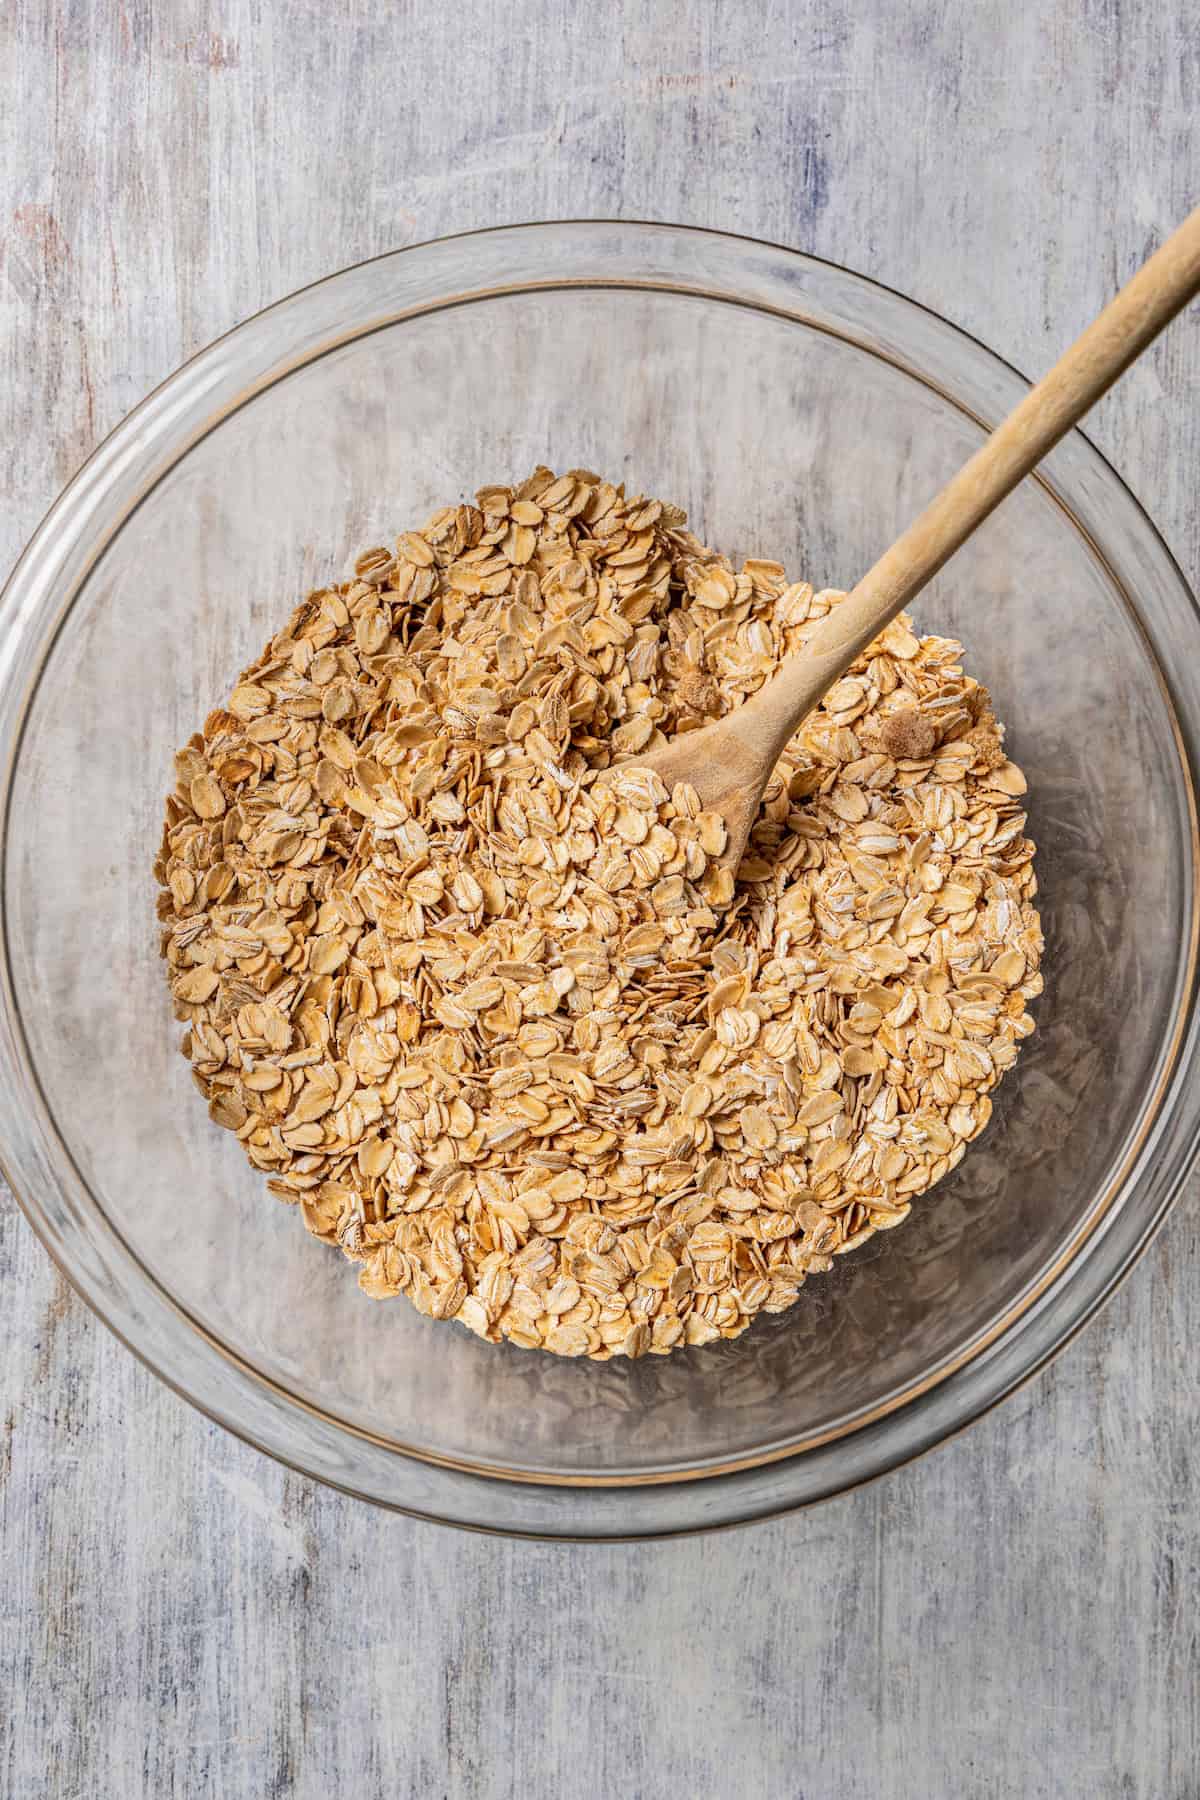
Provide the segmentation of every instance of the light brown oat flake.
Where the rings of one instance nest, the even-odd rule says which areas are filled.
[[[493,486],[358,559],[354,581],[310,594],[179,756],[156,870],[163,952],[196,1083],[278,1198],[298,1203],[306,1228],[360,1265],[360,1284],[374,1298],[403,1293],[425,1314],[458,1320],[480,1336],[571,1356],[643,1355],[738,1335],[756,1314],[788,1308],[806,1277],[904,1217],[989,1121],[992,1091],[1030,1031],[1042,944],[1020,769],[1006,759],[987,693],[960,668],[959,646],[894,621],[795,734],[770,785],[737,878],[720,864],[725,827],[685,783],[672,790],[625,759],[742,704],[842,596],[787,581],[781,564],[755,559],[737,570],[688,532],[684,513],[580,471],[537,469],[520,487]]]

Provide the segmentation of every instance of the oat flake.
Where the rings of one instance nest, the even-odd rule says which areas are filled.
[[[626,759],[743,703],[842,595],[787,581],[781,564],[750,560],[738,571],[688,532],[684,513],[580,471],[538,470],[518,488],[494,486],[358,559],[354,581],[310,594],[179,756],[156,871],[164,953],[185,1051],[211,1111],[316,1236],[341,1247],[372,1297],[405,1293],[423,1313],[457,1320],[483,1337],[571,1356],[641,1355],[738,1335],[756,1314],[788,1308],[807,1275],[902,1219],[988,1123],[993,1089],[1031,1030],[1042,942],[1020,771],[1006,759],[987,693],[960,668],[959,646],[894,621],[795,734],[769,786],[737,880],[723,864],[724,826],[684,783],[673,791]]]

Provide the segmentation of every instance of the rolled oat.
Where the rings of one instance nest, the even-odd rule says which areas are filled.
[[[495,486],[359,558],[352,582],[312,592],[179,756],[157,865],[162,943],[185,1051],[211,1111],[316,1236],[343,1249],[372,1297],[405,1293],[423,1313],[458,1320],[483,1337],[575,1356],[641,1355],[738,1335],[756,1314],[787,1308],[807,1276],[902,1219],[988,1122],[992,1090],[1030,1031],[1042,943],[1020,772],[1006,757],[986,691],[960,669],[959,645],[892,623],[796,733],[771,782],[737,880],[723,864],[724,826],[684,783],[672,790],[627,759],[742,702],[842,596],[793,582],[770,560],[732,566],[688,532],[684,513],[583,472],[538,470],[518,488]]]

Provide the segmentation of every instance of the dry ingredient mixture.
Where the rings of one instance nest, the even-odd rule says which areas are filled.
[[[178,757],[157,872],[163,952],[196,1083],[280,1199],[298,1204],[307,1229],[360,1265],[360,1285],[492,1338],[567,1355],[637,1355],[739,1335],[755,1315],[791,1306],[805,1277],[903,1218],[989,1121],[992,1090],[1030,1032],[1042,942],[1020,772],[1005,756],[986,691],[960,670],[958,645],[893,623],[797,732],[774,776],[737,878],[720,862],[726,832],[691,789],[615,763],[741,704],[842,595],[787,581],[780,563],[752,559],[738,571],[687,531],[684,513],[577,469],[559,477],[540,467],[521,487],[491,487],[358,560],[353,582],[312,593]]]

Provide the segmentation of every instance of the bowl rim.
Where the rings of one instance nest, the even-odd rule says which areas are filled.
[[[44,1095],[41,1100],[63,1157],[71,1164],[107,1231],[115,1237],[142,1277],[209,1347],[287,1404],[401,1458],[463,1473],[491,1488],[498,1481],[521,1487],[534,1483],[562,1493],[592,1489],[619,1495],[647,1487],[684,1488],[727,1482],[773,1463],[796,1462],[827,1443],[857,1435],[903,1409],[974,1362],[997,1340],[1004,1337],[1075,1264],[1082,1245],[1105,1219],[1118,1197],[1131,1188],[1130,1176],[1151,1133],[1178,1099],[1184,1042],[1195,1022],[1199,915],[1192,904],[1186,972],[1177,1003],[1174,1034],[1132,1140],[1100,1196],[1055,1257],[1006,1311],[960,1351],[896,1395],[833,1430],[745,1457],[695,1469],[629,1476],[578,1477],[504,1468],[443,1455],[393,1440],[319,1407],[262,1372],[193,1316],[147,1267],[86,1186]],[[924,316],[1024,385],[1028,378],[971,333],[898,290],[840,265],[769,241],[703,227],[679,226],[663,222],[592,218],[528,222],[422,240],[336,270],[270,303],[205,346],[156,386],[108,433],[46,512],[0,593],[0,623],[22,610],[22,590],[54,524],[95,474],[103,472],[157,401],[216,358],[221,348],[281,310],[299,308],[306,297],[368,269],[452,245],[487,239],[516,239],[568,230],[616,230],[644,240],[654,234],[681,240],[708,240],[718,246],[742,246],[832,274]],[[19,698],[15,730],[5,730],[0,825],[0,856],[6,857],[13,779],[20,758],[25,722],[59,631],[101,556],[153,488],[210,432],[236,409],[337,345],[323,340],[319,348],[274,368],[269,379],[254,383],[209,418],[204,428],[171,447],[150,485],[125,506],[73,577],[69,591],[47,631],[40,612],[6,634],[15,642],[23,625],[33,637],[37,663]],[[1200,1149],[1200,1121],[1195,1121],[1155,1210],[1131,1246],[1069,1324],[988,1399],[965,1412],[911,1451],[878,1459],[867,1473],[806,1498],[787,1500],[744,1516],[765,1516],[849,1490],[914,1457],[981,1416],[1036,1373],[1081,1330],[1142,1255],[1185,1182]],[[373,1502],[435,1518],[444,1516],[343,1483],[266,1443],[176,1379],[129,1336],[61,1253],[38,1200],[14,1174],[12,1160],[0,1145],[0,1163],[19,1206],[66,1279],[110,1330],[150,1369],[208,1417],[280,1462]],[[610,279],[515,281],[508,287],[473,287],[469,292],[398,311],[346,333],[342,343],[452,304],[472,303],[510,294],[577,286],[626,290],[640,286],[671,294],[696,294],[787,319],[838,336],[877,357],[892,361],[879,349],[806,316],[800,306],[776,309],[727,290],[701,289],[665,280],[644,282],[623,278],[618,270]],[[16,1028],[12,1043],[0,1032],[0,1063],[11,1077],[24,1078],[40,1095],[41,1083],[25,1034],[13,985],[6,924],[0,958],[0,1023]],[[1200,608],[1173,554],[1129,486],[1083,432],[1075,430],[1067,441],[1079,443],[1123,496],[1197,622]],[[1196,754],[1167,671],[1143,627],[1147,653],[1161,683],[1173,728],[1191,814],[1193,903],[1200,856],[1196,819]],[[1127,587],[1085,524],[1040,470],[1032,477],[1067,515],[1128,602]],[[896,364],[985,429],[987,422],[955,394],[896,357]],[[0,651],[0,688],[7,688],[13,652]],[[586,1536],[621,1537],[646,1533],[585,1532]],[[721,1519],[675,1529],[711,1529]],[[1142,627],[1141,617],[1130,603],[1130,616]],[[14,1046],[19,1066],[9,1067]]]

